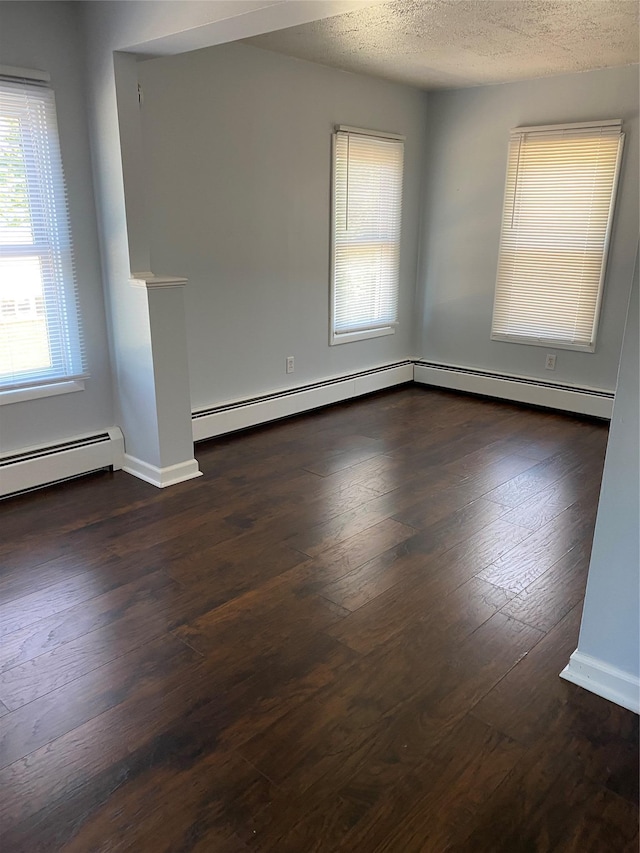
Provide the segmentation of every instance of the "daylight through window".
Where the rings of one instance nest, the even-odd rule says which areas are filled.
[[[53,91],[41,81],[0,77],[0,391],[50,384],[83,377],[85,373],[84,351],[78,313],[70,229],[59,144]]]
[[[401,137],[339,127],[334,137],[332,234],[331,344],[339,343],[393,333],[398,317],[398,290],[404,143]]]
[[[515,129],[511,134],[492,330],[492,339],[592,351],[595,343],[613,209],[623,141],[620,121]]]

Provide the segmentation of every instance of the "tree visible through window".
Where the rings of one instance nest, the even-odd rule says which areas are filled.
[[[53,90],[39,81],[0,77],[0,391],[49,384],[84,377],[85,373],[83,342],[79,322],[70,230],[59,144]]]

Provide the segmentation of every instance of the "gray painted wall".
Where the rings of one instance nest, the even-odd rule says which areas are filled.
[[[622,352],[617,394],[614,407],[593,544],[578,650],[640,678],[640,548],[638,535],[640,472],[638,438],[640,434],[638,367],[640,363],[639,338],[639,300],[638,269],[637,265]]]
[[[0,56],[3,64],[49,71],[56,98],[62,157],[67,185],[81,309],[90,374],[85,391],[0,406],[0,453],[38,444],[45,443],[104,428],[113,425],[111,376],[109,363],[99,257],[83,82],[82,46],[74,3],[3,2],[0,7]]]
[[[419,356],[428,360],[614,390],[633,269],[638,227],[638,66],[430,94],[428,160],[417,307]],[[546,348],[489,341],[504,189],[509,130],[516,126],[604,119],[622,118],[627,135],[596,352],[592,354],[557,349],[557,367],[554,373],[544,370]]]
[[[184,464],[191,470],[193,449],[185,322],[182,298],[162,288],[149,296],[129,286],[129,273],[184,274],[181,268],[150,265],[148,208],[144,192],[136,52],[173,54],[248,36],[347,10],[360,0],[317,0],[313,3],[274,3],[269,0],[193,2],[97,2],[77,4],[82,14],[86,52],[86,70],[95,188],[98,205],[105,291],[108,305],[114,384],[115,418],[124,433],[126,454],[147,466],[173,469]],[[141,468],[130,459],[124,460],[129,468]]]
[[[177,271],[190,279],[186,291],[187,327],[193,408],[279,389],[411,356],[422,159],[425,147],[426,97],[417,90],[331,69],[242,45],[231,44],[183,55],[140,63],[140,78],[144,89],[143,136],[146,152],[152,269]],[[337,123],[398,132],[407,135],[400,296],[400,324],[396,335],[330,347],[328,340],[330,144],[332,127]],[[285,357],[295,356],[295,374],[285,375]]]

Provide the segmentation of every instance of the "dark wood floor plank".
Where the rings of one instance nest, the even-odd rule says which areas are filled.
[[[395,505],[394,500],[387,495],[383,495],[340,513],[329,520],[313,526],[307,532],[293,536],[288,541],[290,545],[311,557],[316,556],[325,550],[348,539],[353,536],[372,527],[390,517],[393,513]]]
[[[253,676],[234,684],[235,674],[220,669],[215,661],[199,660],[150,684],[142,694],[135,691],[121,703],[0,772],[0,785],[6,785],[8,796],[0,805],[0,826],[4,826],[4,814],[9,813],[19,816],[9,837],[13,850],[37,850],[36,839],[56,834],[60,844],[75,832],[78,812],[89,819],[120,786],[146,777],[156,766],[162,771],[166,765],[187,766],[208,750],[228,751],[222,744],[243,742],[308,698],[321,686],[330,682],[348,660],[336,645],[326,643],[318,650],[309,643],[281,650],[279,661],[272,660],[268,666],[256,668]],[[35,763],[45,775],[64,765],[65,773],[52,792],[45,787],[42,779],[29,781],[30,769]],[[286,703],[277,698],[283,691],[287,697]]]
[[[231,523],[236,523],[243,529],[256,526],[267,518],[272,520],[293,510],[313,513],[324,512],[324,517],[329,518],[364,500],[377,496],[377,491],[368,489],[366,484],[345,478],[340,481],[305,472],[290,472],[287,477],[282,477],[282,472],[275,471],[265,482],[266,489],[260,489],[261,480],[257,478],[241,489],[235,485],[235,478],[230,479],[228,493],[215,497],[213,505],[224,510],[224,518]]]
[[[350,820],[360,814],[378,810],[378,804],[408,777],[417,776],[431,755],[451,734],[465,717],[466,710],[488,685],[499,680],[537,639],[537,633],[522,629],[521,625],[498,618],[456,649],[452,643],[446,645],[451,660],[444,665],[437,654],[437,644],[426,626],[413,628],[407,633],[416,644],[412,647],[406,642],[396,643],[394,671],[398,669],[398,663],[407,660],[409,675],[404,678],[401,691],[397,691],[398,705],[385,713],[377,727],[376,735],[362,741],[360,747],[351,751],[323,777],[309,788],[309,795],[314,803],[332,795],[338,788],[341,797],[354,807],[347,813]],[[519,652],[505,642],[511,630],[518,639]],[[456,664],[456,660],[468,658],[467,669]],[[473,672],[473,678],[461,677]]]
[[[169,757],[165,766],[155,767],[120,787],[101,808],[97,809],[72,840],[61,848],[70,853],[99,849],[106,835],[114,833],[126,839],[127,850],[144,849],[168,853],[178,850],[192,850],[195,844],[207,842],[215,851],[248,822],[251,814],[265,806],[273,795],[273,785],[234,752],[215,751],[202,757],[194,756],[191,761],[180,760],[174,767]]]
[[[121,556],[142,551],[150,546],[154,546],[178,535],[183,536],[190,531],[199,528],[206,519],[208,534],[208,540],[211,544],[231,538],[241,531],[240,527],[221,517],[217,518],[209,511],[204,510],[202,514],[187,512],[178,515],[171,525],[167,524],[166,518],[151,523],[142,528],[136,528],[125,534],[119,533],[114,533],[113,538],[109,543],[110,550]]]
[[[245,703],[242,712],[221,731],[220,742],[230,747],[237,748],[268,729],[283,717],[316,697],[337,681],[354,666],[357,657],[348,648],[336,642],[328,642],[325,636],[300,641],[292,650],[271,659],[265,667],[257,668],[250,681],[251,701]],[[241,693],[247,693],[244,681],[235,690]]]
[[[164,683],[186,663],[199,661],[201,656],[172,636],[165,635],[57,689],[25,705],[0,721],[0,768],[7,766],[125,700],[132,694],[140,696]]]
[[[29,577],[37,577],[37,566],[48,563],[55,559],[70,561],[74,567],[79,559],[83,564],[80,570],[86,570],[99,563],[111,555],[99,541],[78,543],[75,536],[62,535],[59,530],[47,534],[33,532],[35,526],[29,534],[16,538],[6,536],[4,553],[0,556],[0,563],[2,579],[14,584],[16,578],[24,574],[26,582],[20,595],[33,590],[29,582]],[[77,572],[71,571],[53,578],[49,582],[60,580]]]
[[[162,594],[166,587],[177,589],[175,582],[163,571],[150,573],[92,598],[82,601],[74,606],[27,625],[4,637],[0,646],[0,672],[22,664],[56,648],[61,645],[117,621],[132,608],[138,608]]]
[[[499,442],[460,459],[454,461],[446,466],[448,471],[462,477],[467,487],[472,487],[469,492],[475,496],[489,495],[494,490],[534,469],[539,463],[527,456],[516,454],[503,455]]]
[[[262,539],[256,539],[254,544],[248,536],[243,538],[241,547],[236,539],[207,547],[191,549],[183,556],[166,561],[166,572],[189,590],[205,587],[216,592],[214,599],[221,604],[255,588],[307,560],[306,556],[282,543],[268,545]]]
[[[166,635],[171,624],[172,599],[178,594],[177,584],[157,589],[155,600],[151,596],[134,604],[112,623],[72,639],[32,659],[7,669],[0,674],[0,699],[13,710],[32,701],[162,635]]]
[[[410,540],[405,546],[391,549],[335,581],[320,588],[320,593],[341,606],[354,611],[398,583],[406,584],[412,580],[418,581],[431,571],[437,571],[439,578],[439,590],[441,595],[464,583],[492,562],[496,557],[530,535],[529,531],[504,522],[499,518],[494,522],[485,523],[479,533],[474,533],[475,522],[464,528],[464,534],[473,533],[469,537],[460,542],[460,529],[454,525],[434,525],[429,531],[428,557],[411,561],[402,559],[413,544]],[[425,535],[419,534],[414,541],[425,544]]]
[[[308,791],[298,798],[287,793],[278,796],[261,812],[257,815],[252,823],[253,838],[250,843],[250,849],[264,853],[325,853],[331,850],[336,850],[340,841],[361,815],[361,810],[357,804],[351,803],[338,796],[324,797],[317,800],[311,799]]]
[[[472,518],[479,519],[478,523],[488,523],[504,515],[504,508],[495,503],[474,495],[463,481],[446,488],[435,487],[429,495],[413,502],[411,506],[397,510],[394,514],[393,518],[420,530],[430,528],[438,522],[447,521],[448,526],[454,524],[457,516],[459,526],[464,526],[466,521],[471,522]],[[469,535],[476,531],[470,530]]]
[[[310,500],[289,501],[284,507],[273,506],[257,511],[254,518],[249,521],[252,530],[265,536],[267,541],[271,539],[288,540],[291,547],[307,552],[305,548],[300,547],[298,539],[300,530],[309,530],[313,527],[333,529],[340,531],[351,521],[351,528],[342,533],[342,538],[346,538],[389,516],[392,513],[379,511],[375,504],[367,511],[371,519],[367,524],[363,524],[367,505],[375,499],[383,500],[385,496],[379,497],[376,493],[357,482],[338,491],[333,489],[325,494],[319,492]],[[324,540],[317,549],[316,553],[333,543]],[[339,535],[333,541],[342,541]]]
[[[0,638],[9,635],[25,626],[66,610],[76,605],[89,600],[126,583],[138,574],[145,574],[151,569],[146,565],[136,569],[115,555],[92,569],[72,576],[62,581],[44,587],[37,591],[0,605]]]
[[[559,848],[566,853],[587,853],[592,850],[596,853],[617,853],[621,851],[638,851],[638,832],[632,832],[633,821],[637,819],[637,807],[607,790],[591,786],[587,791],[580,812],[580,820],[575,820],[576,814],[572,815],[573,819],[567,822],[564,836],[559,843]]]
[[[584,596],[591,549],[591,536],[577,544],[548,571],[513,598],[502,608],[502,612],[547,632],[552,628],[574,607],[581,602]]]
[[[449,735],[437,744],[424,763],[387,794],[344,838],[337,849],[343,851],[374,851],[378,853],[421,852],[427,850],[444,850],[451,832],[455,827],[471,823],[484,798],[499,785],[519,759],[521,752],[514,743],[487,726],[479,725],[471,718],[464,718]]]
[[[458,837],[443,849],[449,850],[490,853],[509,853],[514,850],[531,850],[548,852],[578,850],[588,853],[623,850],[634,837],[634,828],[630,804],[621,802],[613,795],[584,778],[577,763],[570,758],[564,760],[545,752],[532,750],[522,758],[518,765],[492,796],[488,798],[465,839],[459,831],[453,835]],[[574,847],[578,840],[587,846]]]
[[[524,541],[531,535],[529,530],[506,521],[502,515],[490,522],[491,511],[482,524],[476,523],[484,520],[474,518],[468,532],[472,534],[464,538],[458,534],[451,538],[444,530],[444,536],[439,540],[446,548],[438,551],[437,562],[437,569],[443,580],[446,589],[453,589],[457,585],[467,581]],[[435,532],[430,529],[429,534]]]
[[[416,581],[415,576],[425,564],[419,554],[410,554],[400,559],[405,561],[409,582],[399,582],[364,605],[327,629],[329,633],[356,651],[366,653],[402,633],[407,624],[419,619],[428,619],[440,630],[472,631],[504,606],[513,593],[474,577],[465,584],[456,584],[454,589],[447,588],[445,579],[437,572],[437,558],[428,563],[428,570]]]
[[[493,489],[485,493],[485,497],[506,507],[513,508],[517,507],[532,497],[537,495],[555,482],[564,474],[579,466],[579,461],[574,454],[565,453],[545,459],[537,465],[510,479]]]
[[[636,803],[638,796],[638,731],[637,716],[560,679],[559,674],[577,643],[581,607],[578,605],[501,681],[474,707],[472,713],[522,743],[533,746],[543,739],[548,743],[550,752],[565,753],[559,743],[566,744],[567,754],[580,763],[580,774]]]
[[[377,524],[322,551],[312,560],[307,562],[308,570],[308,582],[303,585],[305,591],[316,591],[322,588],[327,582],[345,575],[391,548],[398,546],[415,536],[415,529],[387,517]]]
[[[591,505],[595,505],[600,486],[601,472],[599,464],[597,474],[585,465],[581,465],[578,469],[562,477],[540,492],[521,503],[515,508],[504,515],[505,519],[513,523],[536,530],[548,523],[574,503],[582,498],[585,509],[590,503],[584,500],[585,496],[591,496]]]
[[[326,690],[291,714],[281,718],[272,728],[243,746],[240,751],[259,769],[288,791],[304,791],[326,775],[334,786],[350,763],[350,755],[371,738],[376,729],[383,733],[389,716],[402,718],[401,727],[406,728],[401,711],[408,702],[429,721],[427,743],[437,738],[450,727],[497,681],[538,641],[541,633],[498,615],[473,638],[466,641],[444,663],[438,658],[422,672],[416,669],[417,655],[405,654],[401,643],[372,657],[377,661],[376,678],[366,660],[355,665]],[[467,679],[460,684],[460,673],[474,671],[474,680]],[[456,663],[456,655],[473,662],[466,664],[466,670]],[[378,751],[378,737],[367,759]],[[388,775],[380,777],[382,785],[389,782]],[[282,753],[282,743],[288,744],[286,754]],[[507,645],[507,637],[514,641]]]
[[[558,678],[576,645],[607,433],[604,423],[438,389],[407,386],[202,443],[196,449],[203,477],[160,491],[121,472],[99,474],[0,503],[3,531],[0,550],[0,848],[17,853],[116,850],[210,853],[337,853],[544,850],[630,853],[637,848],[639,731],[635,715]]]
[[[473,710],[474,715],[517,740],[528,744],[541,737],[571,698],[574,689],[558,677],[577,645],[582,606],[577,605],[556,625],[512,672],[487,694]]]
[[[510,452],[530,457],[540,462],[574,447],[579,443],[584,448],[603,458],[607,436],[606,429],[602,429],[600,424],[585,420],[573,419],[562,422],[557,420],[552,412],[537,411],[534,418],[521,421],[503,441],[503,445],[510,447]]]
[[[263,587],[236,598],[175,630],[174,634],[205,655],[230,656],[238,666],[245,659],[261,651],[267,652],[284,644],[295,641],[297,637],[312,634],[344,618],[348,611],[317,595],[298,597],[290,591],[285,578],[270,586],[268,591]]]
[[[279,786],[290,793],[301,793],[327,774],[337,774],[352,752],[375,733],[377,726],[389,712],[417,689],[411,677],[411,659],[407,656],[399,656],[394,650],[376,657],[377,669],[362,662],[356,662],[335,681],[313,698],[280,719],[266,731],[244,743],[240,748],[241,754]],[[385,661],[393,661],[395,667],[384,670]]]
[[[102,565],[113,563],[113,553],[103,550],[97,555],[89,558],[84,550],[55,557],[55,551],[47,551],[49,558],[42,562],[34,555],[29,556],[30,549],[28,547],[23,555],[23,561],[16,567],[12,569],[4,562],[0,574],[0,606],[9,602],[35,593],[80,574],[99,570]]]
[[[371,440],[363,446],[351,449],[332,456],[325,460],[320,460],[305,466],[305,469],[325,477],[338,471],[341,471],[363,461],[374,458],[379,455],[385,450],[384,443]]]
[[[377,494],[383,494],[401,487],[416,474],[415,467],[391,456],[385,455],[376,456],[334,473],[324,478],[324,482],[328,485],[354,484],[358,482]]]
[[[47,489],[52,501],[51,511],[44,517],[39,519],[39,531],[42,536],[70,532],[118,512],[118,507],[133,507],[145,505],[154,498],[154,487],[140,480],[129,482],[115,472],[100,471],[72,481],[52,485]],[[33,537],[33,494],[27,493],[4,502],[3,511],[12,534],[0,543],[0,553],[4,554],[12,550],[20,541]]]
[[[550,522],[537,530],[529,537],[509,551],[480,573],[480,577],[517,593],[521,592],[554,566],[566,554],[593,531],[593,520],[584,511],[582,503],[578,501]]]

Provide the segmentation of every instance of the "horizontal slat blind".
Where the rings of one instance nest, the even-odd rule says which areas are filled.
[[[67,204],[59,145],[54,93],[41,82],[0,78],[0,390],[47,384],[85,376],[84,346],[78,317],[77,296]]]
[[[404,143],[400,140],[340,131],[335,134],[333,202],[333,328],[334,336],[388,327],[397,323],[398,301],[398,288]]]
[[[608,122],[598,126],[565,126],[561,128],[513,130],[510,142],[492,330],[493,339],[593,349],[623,138],[619,122]]]

